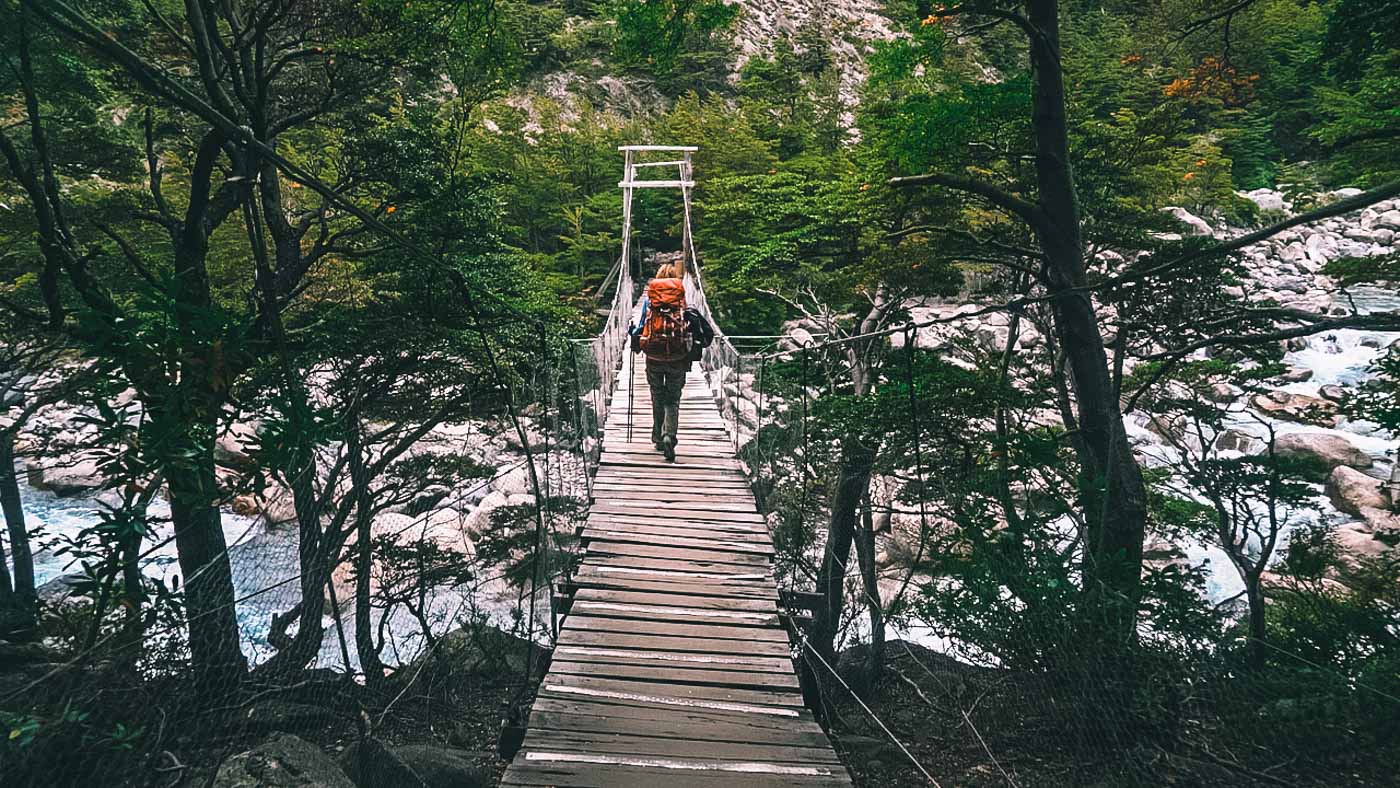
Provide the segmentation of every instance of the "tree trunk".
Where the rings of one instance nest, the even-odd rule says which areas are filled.
[[[1083,571],[1087,621],[1107,638],[1123,642],[1131,640],[1135,630],[1147,509],[1145,484],[1122,425],[1121,405],[1112,380],[1092,298],[1082,288],[1086,283],[1074,178],[1069,159],[1065,100],[1058,34],[1058,3],[1054,0],[1027,0],[1030,26],[1030,57],[1034,82],[1033,114],[1038,186],[1036,233],[1046,259],[1045,274],[1049,291],[1062,294],[1053,301],[1054,325],[1067,360],[1076,397],[1081,444],[1081,495],[1087,529]]]
[[[209,691],[226,691],[238,682],[246,670],[246,663],[240,647],[240,637],[236,614],[230,564],[219,511],[213,497],[215,488],[211,440],[207,464],[200,462],[194,470],[172,465],[169,476],[171,518],[175,532],[178,557],[184,580],[184,593],[189,633],[189,646],[197,682]]]
[[[814,614],[809,643],[832,669],[836,668],[835,640],[844,604],[844,585],[847,563],[854,536],[859,525],[859,505],[868,487],[875,455],[875,451],[856,434],[848,434],[843,440],[836,489],[832,502],[826,546],[815,589],[825,598]]]
[[[348,432],[347,447],[354,491],[356,510],[354,516],[357,538],[355,558],[356,575],[354,620],[356,649],[367,687],[373,690],[383,684],[384,667],[375,644],[371,602],[371,574],[373,566],[372,547],[372,515],[368,484],[358,433],[359,424],[352,424]]]
[[[26,634],[33,630],[35,623],[36,592],[32,553],[19,492],[13,452],[13,433],[0,430],[0,510],[3,510],[13,566],[13,575],[6,570],[3,550],[0,550],[0,613],[3,617],[3,635],[7,637]]]
[[[1254,670],[1261,671],[1265,668],[1266,658],[1266,645],[1267,625],[1265,615],[1265,600],[1261,579],[1257,577],[1246,579],[1246,594],[1249,610],[1249,633],[1250,639],[1246,650],[1248,662]]]
[[[885,624],[883,607],[878,581],[875,538],[868,488],[859,527],[854,541],[856,549],[871,630],[871,639],[868,651],[864,677],[867,687],[873,688],[877,685],[883,670],[885,653]]]

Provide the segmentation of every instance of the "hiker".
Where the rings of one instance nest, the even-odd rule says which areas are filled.
[[[651,394],[653,418],[651,438],[654,445],[669,462],[674,462],[678,431],[679,405],[686,376],[695,357],[696,346],[687,312],[685,300],[683,263],[677,261],[662,263],[655,277],[648,283],[639,320],[630,330],[633,351],[646,353],[646,375]]]

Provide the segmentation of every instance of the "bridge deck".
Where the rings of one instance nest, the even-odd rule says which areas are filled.
[[[501,783],[512,786],[850,786],[849,776],[803,703],[792,665],[788,636],[779,625],[772,542],[732,450],[732,443],[698,367],[688,376],[682,399],[677,462],[667,464],[650,444],[650,399],[640,362],[633,377],[633,438],[627,441],[628,382],[618,386],[608,420],[591,510],[583,531],[585,554],[575,579],[578,588],[532,710],[524,743]]]

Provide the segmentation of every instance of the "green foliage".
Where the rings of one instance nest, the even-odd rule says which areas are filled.
[[[617,30],[613,50],[623,65],[643,69],[655,76],[662,90],[674,94],[686,89],[707,90],[719,87],[727,69],[731,28],[739,14],[739,7],[719,0],[617,0],[612,8]]]

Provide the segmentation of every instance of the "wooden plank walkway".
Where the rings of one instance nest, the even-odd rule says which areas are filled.
[[[575,580],[578,587],[529,718],[527,736],[502,781],[502,786],[850,786],[850,777],[801,699],[788,637],[779,624],[771,539],[732,450],[732,443],[697,364],[688,377],[682,397],[677,462],[668,464],[650,444],[651,403],[641,362],[633,375],[632,440],[627,437],[628,387],[620,380],[607,423],[592,505],[584,530],[585,552]]]

